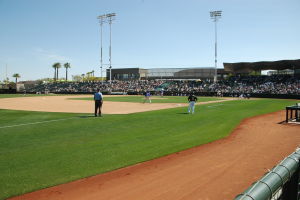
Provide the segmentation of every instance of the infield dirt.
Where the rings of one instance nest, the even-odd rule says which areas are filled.
[[[299,125],[287,125],[278,123],[283,120],[285,115],[284,111],[281,111],[273,113],[246,119],[239,125],[229,137],[204,145],[157,159],[103,174],[56,186],[46,189],[26,194],[22,196],[11,198],[11,200],[70,200],[90,200],[94,199],[101,200],[228,200],[233,199],[236,195],[244,190],[286,156],[293,152],[300,142]]]
[[[57,112],[80,113],[94,113],[94,102],[86,100],[73,100],[70,98],[76,98],[91,97],[91,95],[87,96],[82,95],[80,96],[53,96],[31,97],[7,98],[0,99],[0,109],[22,110],[33,111]],[[118,102],[106,101],[104,96],[104,102],[102,108],[102,113],[107,114],[125,114],[155,110],[165,109],[179,107],[183,106],[187,106],[187,104],[177,103],[140,103],[122,102]],[[196,104],[203,104],[220,102],[225,101],[232,100],[234,99],[226,99],[222,100],[205,102],[200,102]]]

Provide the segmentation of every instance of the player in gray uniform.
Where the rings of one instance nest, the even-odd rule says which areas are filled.
[[[188,112],[188,113],[192,112],[190,113],[194,114],[195,103],[197,102],[197,97],[192,94],[190,94],[188,98],[189,103]]]

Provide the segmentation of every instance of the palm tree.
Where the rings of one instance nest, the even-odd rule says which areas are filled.
[[[17,73],[16,73],[14,74],[13,75],[13,76],[16,80],[16,84],[17,86],[17,82],[18,78],[22,77]]]
[[[66,70],[66,82],[68,79],[68,68],[71,68],[70,63],[66,63],[65,62],[64,67]]]
[[[55,70],[54,75],[54,83],[56,80],[56,65],[58,63],[53,64],[52,66],[54,69]]]
[[[58,69],[61,68],[61,64],[59,63],[54,63],[56,64],[57,76],[56,77],[58,81]]]
[[[94,70],[92,70],[91,73],[92,73],[92,77],[94,77]]]
[[[55,63],[51,66],[55,69],[54,77],[54,81],[58,80],[58,69],[61,68],[61,64],[59,63]]]
[[[90,79],[91,72],[88,72],[86,73],[87,77],[88,82]]]

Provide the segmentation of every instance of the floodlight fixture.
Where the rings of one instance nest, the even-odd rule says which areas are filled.
[[[106,17],[105,13],[104,15],[101,15],[96,18],[101,20],[106,18]]]
[[[105,15],[107,16],[105,17],[115,17],[116,15],[116,13],[110,13]]]
[[[214,22],[218,21],[219,18],[221,18],[222,12],[223,11],[212,11],[210,12],[210,16],[214,21]]]

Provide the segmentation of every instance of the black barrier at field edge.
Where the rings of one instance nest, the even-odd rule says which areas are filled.
[[[16,89],[0,89],[0,94],[16,94],[16,92],[17,94]]]

